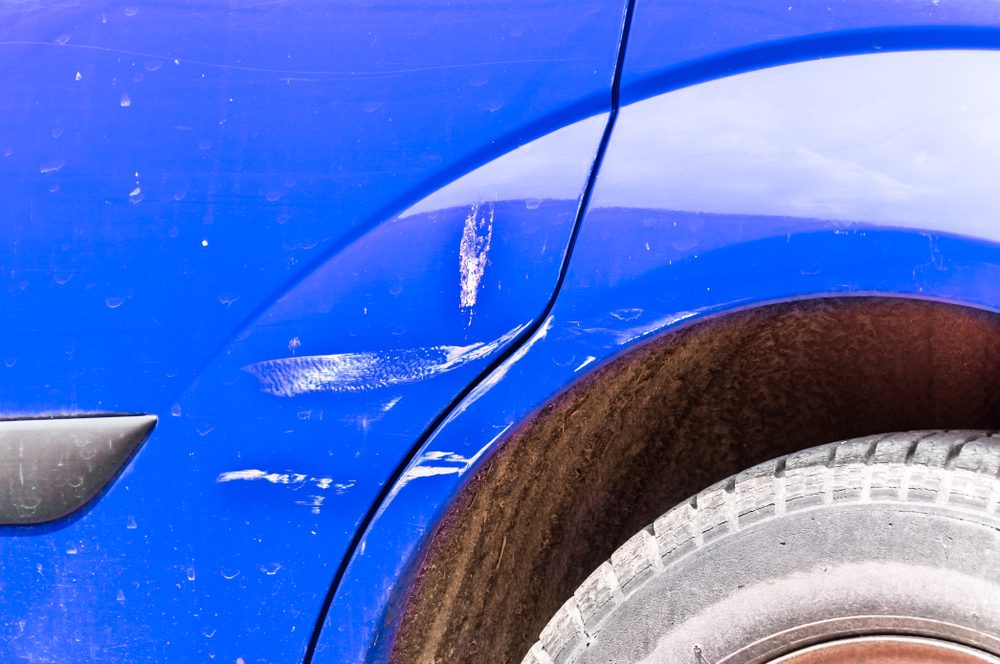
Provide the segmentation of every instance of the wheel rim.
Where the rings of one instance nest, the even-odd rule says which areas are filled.
[[[1000,664],[1000,659],[977,650],[940,640],[902,636],[870,636],[840,640],[816,645],[786,655],[772,661],[773,664],[910,664],[917,662],[924,664]]]

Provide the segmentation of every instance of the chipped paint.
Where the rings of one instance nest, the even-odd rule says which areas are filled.
[[[457,369],[470,362],[488,357],[515,338],[526,328],[526,324],[514,328],[493,341],[476,343],[465,346],[440,346],[281,358],[246,365],[243,370],[257,378],[263,392],[281,397],[292,397],[304,394],[324,392],[345,393],[366,392],[394,385],[416,382]]]
[[[469,310],[470,324],[473,313],[471,309],[475,306],[487,262],[492,238],[495,208],[492,204],[480,214],[480,203],[474,203],[466,217],[460,242],[459,259],[460,287],[460,308]]]

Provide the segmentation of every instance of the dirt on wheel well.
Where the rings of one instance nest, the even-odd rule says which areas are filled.
[[[927,429],[987,429],[1000,427],[1000,316],[928,301],[867,298],[843,298],[796,302],[732,314],[662,337],[606,365],[553,401],[515,432],[469,483],[434,534],[407,599],[390,658],[394,662],[519,662],[547,621],[591,571],[633,534],[682,500],[717,481],[770,458],[823,443],[881,432]]]

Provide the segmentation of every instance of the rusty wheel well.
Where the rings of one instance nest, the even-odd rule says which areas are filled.
[[[722,478],[770,458],[821,443],[887,431],[960,428],[997,428],[1000,423],[1000,316],[968,308],[925,301],[875,298],[838,298],[773,305],[720,317],[659,338],[609,363],[547,405],[515,433],[466,486],[435,533],[416,577],[392,651],[392,662],[518,662],[540,629],[590,572],[630,536],[678,502]]]

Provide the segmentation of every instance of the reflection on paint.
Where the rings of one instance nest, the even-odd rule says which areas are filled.
[[[1000,240],[996,211],[1000,202],[994,174],[1000,150],[1000,53],[984,51],[927,51],[841,57],[776,67],[721,79],[668,93],[623,107],[595,191],[592,207],[667,210],[685,213],[753,216],[759,219],[819,219],[842,225],[864,223],[960,233]]]
[[[250,364],[242,369],[258,379],[262,391],[280,397],[288,397],[317,392],[351,393],[370,391],[394,385],[416,382],[457,369],[470,362],[488,357],[518,336],[528,325],[521,324],[491,342],[480,342],[465,346],[440,346],[281,358]]]

